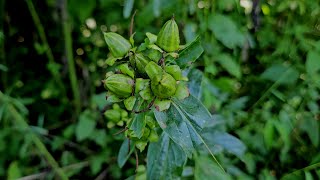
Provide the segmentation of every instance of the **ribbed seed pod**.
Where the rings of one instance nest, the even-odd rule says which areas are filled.
[[[113,57],[118,58],[123,57],[128,53],[131,48],[131,45],[129,41],[120,35],[116,33],[112,32],[109,32],[105,33],[104,31],[104,37],[109,49],[113,56]]]
[[[138,71],[138,73],[143,74],[141,75],[146,75],[146,71],[145,68],[147,64],[148,64],[150,60],[142,54],[137,53],[136,55],[135,53],[135,65]]]
[[[171,20],[167,21],[160,31],[157,37],[157,41],[156,44],[161,48],[167,52],[170,52],[177,51],[179,48],[180,41],[179,36],[179,31],[178,26],[175,21],[173,17]]]
[[[110,76],[104,81],[104,84],[105,88],[120,98],[125,98],[130,97],[133,91],[134,80],[128,76],[127,75],[119,74],[115,74]]]

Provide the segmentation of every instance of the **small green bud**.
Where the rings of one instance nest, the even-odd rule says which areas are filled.
[[[120,111],[121,115],[121,119],[123,120],[127,118],[128,116],[128,112],[125,110],[121,109]]]
[[[167,52],[171,52],[176,51],[179,49],[180,40],[179,35],[179,31],[178,26],[175,21],[173,17],[171,20],[167,21],[161,29],[157,37],[157,41],[156,43],[159,47],[163,49]]]
[[[104,116],[105,114],[106,119],[116,123],[120,121],[121,119],[121,114],[119,110],[110,109],[110,110],[105,111]]]
[[[151,88],[154,95],[162,99],[168,98],[174,95],[176,91],[176,80],[169,74],[164,72],[162,78],[159,82],[153,81],[151,81]]]
[[[121,110],[121,107],[118,105],[120,104],[114,103],[112,106],[113,109],[117,110]]]
[[[129,41],[120,35],[116,33],[112,32],[104,32],[104,37],[110,51],[113,56],[113,57],[117,58],[119,57],[123,57],[128,53],[131,48],[131,45]]]
[[[104,81],[104,85],[106,89],[110,91],[114,94],[118,96],[120,98],[126,98],[130,96],[131,96],[133,89],[134,82],[133,79],[126,75],[120,74],[115,74],[110,76]]]

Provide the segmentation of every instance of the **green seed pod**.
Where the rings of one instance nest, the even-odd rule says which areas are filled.
[[[148,58],[141,54],[137,54],[139,53],[135,54],[135,66],[138,72],[139,73],[143,75],[146,75],[146,71],[145,69],[146,65],[151,61]]]
[[[125,98],[130,97],[133,91],[134,80],[128,76],[127,75],[119,74],[115,74],[110,76],[104,81],[104,84],[105,88],[120,98]]]
[[[162,99],[168,98],[174,95],[176,91],[176,80],[169,74],[165,72],[164,72],[160,81],[159,82],[151,81],[151,89],[155,96],[156,96]]]
[[[157,63],[161,58],[162,57],[162,53],[157,50],[153,49],[150,48],[150,49],[145,50],[143,53],[151,60]]]
[[[164,68],[166,72],[173,76],[176,80],[182,80],[182,72],[179,66],[177,65],[169,65],[171,66],[167,66]]]
[[[156,43],[159,47],[168,52],[178,51],[180,42],[179,35],[179,31],[178,26],[175,21],[173,17],[171,20],[167,21],[161,29],[157,37],[157,41]]]
[[[147,74],[151,80],[151,81],[155,82],[159,82],[161,79],[162,75],[164,72],[162,68],[154,62],[152,61],[150,61],[145,68],[145,70]]]
[[[116,123],[120,121],[121,119],[121,114],[119,110],[110,109],[110,110],[105,111],[104,116],[105,114],[106,119]]]
[[[128,53],[132,46],[131,45],[129,41],[120,35],[116,33],[112,32],[104,32],[104,37],[109,49],[113,56],[113,57],[117,58],[119,57],[123,57]]]

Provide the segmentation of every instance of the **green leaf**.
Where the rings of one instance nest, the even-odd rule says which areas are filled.
[[[158,142],[150,144],[148,148],[147,159],[147,179],[151,179],[155,180],[162,179],[180,179],[182,172],[184,164],[186,163],[187,157],[182,149],[174,142],[170,139],[167,133],[162,133],[162,134]]]
[[[91,16],[93,11],[96,6],[96,1],[86,0],[81,1],[75,0],[69,0],[68,3],[68,9],[69,11],[72,15],[72,17],[77,18],[82,22],[84,22],[86,18],[90,17]]]
[[[195,180],[211,180],[215,179],[224,180],[231,180],[231,178],[228,174],[221,170],[217,164],[209,158],[205,156],[199,156],[195,158],[195,170],[194,174]]]
[[[130,17],[133,7],[134,3],[134,0],[125,0],[124,5],[123,14],[124,18],[126,18]]]
[[[315,51],[310,51],[308,54],[306,64],[306,69],[307,73],[311,76],[318,72],[319,72],[320,68],[320,64],[319,62],[320,58],[320,54]]]
[[[161,8],[162,4],[161,6],[161,0],[153,0],[153,4],[152,2],[153,6],[153,13],[155,17],[159,17],[161,13]]]
[[[229,48],[241,47],[244,43],[245,39],[245,37],[243,33],[239,31],[239,29],[234,21],[229,17],[223,15],[217,14],[211,14],[208,19],[208,25],[210,30],[212,30],[216,38],[224,45]]]
[[[320,135],[319,130],[319,122],[315,119],[311,113],[308,113],[303,116],[301,124],[299,126],[300,129],[307,133],[312,143],[315,147],[317,147],[319,143],[319,139]]]
[[[135,148],[133,147],[135,146],[134,142],[131,141],[130,144],[130,152],[129,149],[129,139],[125,139],[122,144],[120,148],[119,153],[117,158],[117,162],[120,168],[122,168],[133,152]]]
[[[315,51],[310,51],[307,56],[306,65],[306,71],[310,78],[313,79],[314,83],[315,81],[320,88],[320,57],[320,53],[319,53]]]
[[[198,59],[203,52],[204,50],[202,46],[200,41],[200,37],[199,36],[185,48],[180,52],[179,53],[179,58],[176,59],[177,64],[179,65],[181,69],[183,69],[190,65]]]
[[[77,140],[77,141],[81,141],[89,137],[94,130],[96,125],[96,120],[94,116],[90,111],[86,110],[80,115],[79,120],[77,124],[75,133]]]
[[[135,115],[129,128],[129,129],[134,131],[135,135],[140,139],[142,137],[143,133],[146,123],[145,117],[145,113],[140,113],[136,115]]]
[[[1,64],[0,65],[0,70],[6,72],[8,71],[8,69],[5,65]]]
[[[187,97],[183,100],[173,100],[172,104],[169,109],[165,112],[154,111],[155,117],[160,126],[170,137],[174,142],[181,146],[186,153],[188,157],[191,157],[193,152],[195,151],[196,147],[202,144],[202,139],[200,135],[201,130],[205,127],[205,123],[210,120],[212,120],[210,113],[207,110],[201,103],[200,101],[192,96]]]
[[[168,134],[170,138],[182,148],[188,157],[192,157],[192,153],[197,149],[201,147],[205,147],[209,152],[215,161],[219,164],[221,169],[224,170],[215,157],[212,152],[208,145],[208,142],[202,137],[201,132],[205,126],[207,122],[212,120],[212,116],[200,101],[194,97],[190,95],[189,97],[182,100],[173,99],[172,105],[170,107],[166,112],[160,112],[155,110],[154,113],[156,119],[161,128]]]
[[[21,177],[21,172],[19,168],[18,163],[17,161],[14,161],[10,163],[8,170],[7,179],[9,180],[13,180],[17,179]]]
[[[240,158],[243,156],[246,150],[246,146],[237,138],[227,133],[218,131],[213,128],[204,128],[201,134],[201,135],[206,143],[207,142],[208,147],[210,148],[213,153],[217,147],[217,146],[221,147],[227,151],[228,152],[235,155]]]
[[[270,149],[272,148],[274,142],[274,138],[275,132],[274,123],[272,119],[269,119],[266,123],[264,129],[263,128],[264,141],[267,148]]]
[[[293,67],[287,67],[281,64],[274,64],[263,72],[260,77],[264,79],[271,80],[271,81],[286,85],[291,84],[295,84],[299,77],[299,72]]]
[[[228,72],[232,75],[240,79],[242,74],[241,73],[240,65],[236,62],[234,61],[230,55],[224,54],[220,54],[222,55],[217,56],[217,60],[222,67]]]

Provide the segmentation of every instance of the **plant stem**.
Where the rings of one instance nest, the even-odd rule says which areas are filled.
[[[53,169],[58,176],[63,180],[68,180],[68,178],[66,174],[61,169],[56,161],[39,138],[34,132],[32,132],[29,126],[25,120],[15,108],[13,105],[9,104],[8,103],[7,109],[8,107],[8,111],[13,118],[15,119],[15,122],[16,124],[24,129],[26,129],[29,134],[30,135],[33,142],[38,149],[39,151],[45,158],[49,164]],[[0,97],[1,96],[4,94],[0,93]]]
[[[32,2],[32,0],[26,0],[27,5],[33,20],[39,34],[39,36],[41,40],[45,47],[46,51],[46,55],[49,61],[48,68],[55,81],[61,90],[65,98],[66,98],[66,91],[61,78],[60,77],[59,71],[55,68],[53,67],[57,67],[59,66],[58,63],[55,62],[53,54],[46,37],[43,25],[42,25],[39,17]]]
[[[62,19],[63,26],[63,30],[65,42],[65,51],[68,64],[69,73],[69,77],[74,98],[74,101],[76,109],[76,112],[77,116],[80,112],[81,108],[81,102],[79,89],[77,79],[76,73],[74,59],[73,57],[71,29],[70,21],[68,16],[67,5],[67,0],[64,0],[61,5]]]
[[[85,162],[81,162],[69,165],[61,168],[63,171],[67,172],[71,170],[78,169],[80,169],[89,165],[89,162],[87,161],[83,161]],[[50,171],[47,171],[39,173],[26,176],[16,179],[18,180],[29,180],[40,179],[44,179],[49,172],[50,174]]]

